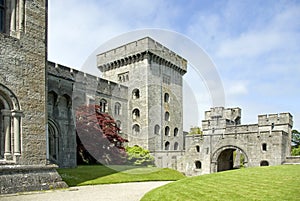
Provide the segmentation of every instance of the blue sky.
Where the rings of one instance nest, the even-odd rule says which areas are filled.
[[[271,0],[249,1],[226,1],[180,0],[117,0],[113,1],[107,0],[88,0],[84,1],[76,0],[50,0],[49,8],[48,60],[79,69],[94,50],[108,40],[121,34],[138,29],[152,28],[165,29],[180,33],[192,40],[207,53],[214,63],[223,84],[226,98],[225,107],[242,107],[242,124],[257,123],[257,114],[291,112],[294,117],[294,128],[300,130],[300,96],[299,92],[300,78],[300,1],[275,1]],[[198,108],[197,118],[185,123],[185,131],[191,126],[200,125],[205,110],[209,110],[212,105],[207,89],[197,76],[191,73],[186,73],[185,80],[195,97]]]

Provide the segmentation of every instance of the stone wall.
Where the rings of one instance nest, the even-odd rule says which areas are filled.
[[[203,134],[199,135],[191,135],[186,137],[186,151],[184,159],[187,164],[185,171],[188,175],[193,175],[206,174],[227,169],[228,167],[233,168],[242,165],[246,167],[253,167],[265,165],[279,165],[283,163],[290,154],[290,150],[292,121],[292,116],[288,113],[283,113],[276,115],[258,115],[258,124],[241,125],[239,120],[240,118],[240,109],[232,108],[212,108],[212,111],[207,111],[205,116],[206,118],[203,122]],[[229,157],[233,157],[233,152],[240,155],[243,155],[244,159],[243,164],[235,164],[234,158],[230,159]],[[202,165],[201,168],[196,168],[195,161],[200,161]]]
[[[46,166],[11,166],[8,165],[4,166],[0,166],[0,177],[1,179],[0,194],[4,194],[29,191],[46,190],[61,188],[66,188],[68,187],[65,182],[63,182],[59,174],[55,171],[56,166],[50,166],[52,165]]]
[[[53,150],[49,146],[49,160],[61,167],[73,167],[77,166],[77,161],[76,124],[75,113],[78,107],[93,104],[100,105],[102,100],[106,101],[104,113],[108,113],[112,116],[122,129],[120,135],[127,139],[127,123],[128,119],[127,114],[127,98],[128,92],[127,87],[121,85],[113,82],[105,80],[95,76],[87,74],[77,70],[51,62],[48,62],[48,122],[49,134],[55,132],[54,135],[56,141],[56,146]],[[51,126],[55,128],[50,129]]]
[[[0,140],[1,144],[0,157],[0,173],[1,193],[10,193],[22,191],[54,188],[62,186],[66,186],[66,184],[61,182],[60,176],[56,173],[55,168],[47,166],[46,154],[47,146],[46,127],[47,123],[46,102],[46,71],[47,49],[47,39],[46,35],[47,27],[47,0],[21,0],[15,2],[16,5],[11,1],[12,9],[7,8],[7,15],[8,19],[5,32],[0,33],[0,107],[0,113],[1,117],[0,124]],[[17,19],[13,13],[16,12]]]
[[[42,0],[37,1],[22,1],[18,2],[25,10],[20,13],[24,18],[24,22],[21,23],[22,27],[18,30],[5,33],[0,33],[0,45],[1,49],[0,60],[1,65],[0,72],[0,83],[8,88],[15,95],[18,100],[18,106],[13,106],[8,110],[15,111],[15,115],[18,122],[15,126],[15,132],[21,132],[16,140],[12,151],[13,159],[16,164],[46,164],[46,134],[45,130],[46,126],[45,102],[46,98],[45,94],[46,80],[46,75],[45,66],[47,46],[46,41],[46,1]]]

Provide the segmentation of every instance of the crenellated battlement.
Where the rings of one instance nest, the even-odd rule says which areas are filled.
[[[238,108],[231,108],[217,107],[213,107],[215,108],[211,108],[211,110],[205,112],[205,120],[202,121],[202,126],[203,130],[206,130],[212,128],[216,129],[220,128],[224,128],[230,125],[240,125],[241,113],[241,109],[237,107]]]
[[[275,129],[283,129],[282,125],[289,125],[289,128],[293,126],[292,114],[288,113],[270,114],[258,115],[258,123],[249,125],[241,125],[240,119],[241,119],[241,108],[233,108],[215,107],[210,110],[205,112],[205,120],[202,121],[202,127],[203,131],[207,132],[211,132],[210,130],[226,129],[225,133],[230,132],[255,132],[259,130],[257,129],[264,130],[269,130],[270,128]]]
[[[115,89],[119,88],[118,93],[121,93],[120,90],[125,91],[123,90],[127,91],[127,87],[111,81],[104,79],[98,77],[69,67],[63,65],[48,61],[48,74],[50,74],[53,76],[71,81],[77,83],[77,87],[80,82],[83,85],[96,89],[100,89],[107,88],[107,86],[110,86],[110,89]]]
[[[292,115],[289,113],[280,113],[278,114],[270,114],[258,115],[258,125],[261,126],[279,125],[284,124],[290,124],[288,125],[293,126],[293,124]]]
[[[161,44],[149,37],[146,37],[141,39],[124,45],[119,47],[97,55],[97,65],[101,72],[103,72],[129,64],[140,61],[144,60],[146,58],[154,62],[162,63],[179,71],[183,74],[187,72],[187,60],[183,58]]]

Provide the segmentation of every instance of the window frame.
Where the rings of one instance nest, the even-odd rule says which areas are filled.
[[[165,128],[165,134],[164,132],[165,136],[170,136],[170,128],[171,127],[167,126]]]
[[[169,151],[170,149],[170,142],[168,141],[166,141],[164,145],[164,149],[165,151]]]
[[[132,99],[134,99],[135,100],[140,98],[140,90],[137,88],[136,88],[132,90]]]
[[[122,112],[121,107],[122,109],[121,103],[117,102],[116,101],[114,111],[115,115],[120,115],[118,116],[122,115]]]
[[[202,162],[199,160],[197,160],[193,163],[195,163],[195,169],[200,170],[198,169],[202,169]]]
[[[165,103],[169,103],[170,101],[170,97],[169,93],[165,93],[164,96],[164,101]]]
[[[138,108],[134,108],[136,109],[133,109],[132,114],[132,120],[135,121],[139,119],[140,117],[140,110]]]
[[[108,104],[107,100],[103,98],[103,100],[102,98],[99,102],[100,110],[100,112],[105,113],[106,113],[108,108]]]

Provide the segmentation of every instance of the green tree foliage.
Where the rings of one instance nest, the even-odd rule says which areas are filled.
[[[293,146],[298,147],[299,147],[300,143],[300,132],[296,130],[292,130],[292,140]]]
[[[296,130],[292,130],[292,150],[291,154],[292,156],[296,156],[300,155],[300,132]]]
[[[292,148],[292,150],[291,155],[294,156],[299,156],[300,154],[300,147],[297,148],[296,147]]]
[[[131,147],[129,146],[126,147],[127,159],[129,163],[129,164],[133,165],[142,166],[147,166],[154,165],[154,157],[149,154],[151,153],[147,150],[142,148],[142,147],[136,145]]]
[[[200,127],[194,126],[196,127],[191,127],[190,130],[189,135],[200,134],[204,133],[202,132]]]

